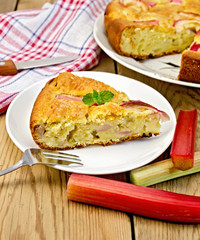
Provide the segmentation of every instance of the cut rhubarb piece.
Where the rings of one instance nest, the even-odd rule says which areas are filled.
[[[192,32],[192,29],[195,30],[197,25],[199,24],[198,21],[199,20],[192,19],[194,20],[187,19],[183,18],[185,19],[179,19],[174,21],[173,26],[174,27],[176,28],[176,32],[180,32],[185,30],[183,29],[188,29],[189,31],[189,28]]]
[[[182,0],[170,0],[170,2],[175,3],[182,4]]]
[[[59,99],[65,99],[78,102],[82,102],[82,97],[78,97],[70,95],[62,94],[60,94],[56,96],[58,100]]]
[[[190,50],[193,51],[198,51],[200,47],[200,44],[198,44],[195,42],[190,46]]]
[[[148,7],[143,1],[139,0],[120,0],[119,3],[120,4],[121,4],[126,7],[131,7],[129,6],[136,8],[136,9],[138,8],[144,10],[144,11],[148,9]]]
[[[156,219],[169,221],[191,223],[200,223],[200,197],[174,193],[157,189],[135,185],[130,183],[123,182],[97,177],[80,174],[72,173],[69,179],[67,191],[67,196],[69,200],[90,204],[131,213],[134,214]]]
[[[169,115],[165,112],[160,110],[149,104],[145,102],[143,102],[139,100],[131,100],[127,102],[123,102],[123,104],[121,104],[121,106],[127,109],[132,109],[140,111],[141,110],[151,110],[155,113],[158,113],[160,116],[162,122],[165,122],[170,120],[170,119]]]
[[[142,23],[152,25],[160,25],[160,24],[159,20],[147,20],[145,21],[134,21],[132,22],[138,23]]]
[[[146,5],[150,8],[156,6],[158,4],[156,2],[150,1],[145,1]]]
[[[136,169],[133,169],[130,173],[130,182],[137,185],[144,186],[148,186],[169,180],[200,172],[200,152],[195,152],[194,159],[194,166],[190,169],[183,171],[180,170],[175,168],[171,158],[156,162]]]
[[[180,110],[175,131],[174,138],[172,144],[170,155],[174,164],[174,167],[181,170],[185,170],[189,169],[193,167],[194,154],[195,146],[195,141],[197,122],[197,111],[198,110],[195,109],[191,110]]]
[[[174,20],[173,27],[175,27],[177,32],[183,31],[184,27],[184,25],[185,25],[191,22],[191,20],[185,19],[179,19],[175,21]]]

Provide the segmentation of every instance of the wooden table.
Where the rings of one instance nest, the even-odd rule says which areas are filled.
[[[60,240],[64,239],[71,240],[128,240],[132,239],[141,240],[174,240],[178,239],[185,240],[195,240],[200,239],[200,225],[186,224],[179,224],[149,219],[125,213],[84,204],[75,203],[67,200],[66,193],[68,177],[68,173],[49,168],[36,166],[31,168],[27,167],[22,168],[10,174],[1,177],[0,186],[0,239],[3,240],[32,240],[36,239],[49,240]],[[200,89],[181,86],[160,81],[142,75],[126,68],[115,62],[102,52],[99,65],[91,70],[115,73],[136,79],[151,86],[160,92],[171,104],[177,116],[180,109],[190,109],[197,108],[200,116]],[[0,115],[0,165],[2,169],[12,165],[20,159],[23,153],[16,147],[8,135],[5,126],[5,114]],[[200,196],[200,174],[198,173],[193,175],[158,184],[152,187],[171,191],[175,192]],[[1,0],[0,13],[4,12],[32,8],[40,8],[47,1],[43,0]],[[121,181],[126,181],[127,177],[127,173],[106,176],[107,177]],[[196,140],[196,150],[200,150],[200,118],[199,116]],[[169,156],[169,149],[159,158],[161,159]]]

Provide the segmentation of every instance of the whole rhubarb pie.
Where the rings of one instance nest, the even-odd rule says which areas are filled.
[[[93,79],[77,76],[70,73],[60,73],[57,77],[49,81],[41,91],[34,104],[30,120],[30,128],[34,140],[41,148],[50,149],[69,149],[77,147],[83,147],[95,144],[108,145],[143,137],[148,137],[160,134],[161,122],[169,120],[168,116],[165,112],[161,111],[146,103],[136,100],[130,100],[126,94],[118,91],[102,82]]]
[[[200,58],[198,50],[200,46],[197,42],[200,34],[200,0],[112,0],[108,5],[105,11],[104,23],[107,35],[110,42],[113,47],[119,54],[139,59],[146,59],[152,57],[159,57],[165,55],[176,53],[180,53],[185,50],[190,51],[183,54],[183,58],[187,57],[187,63],[183,60],[181,66],[181,71],[178,78],[182,80],[196,82],[200,82],[200,80],[190,69],[189,65],[191,66],[195,64],[195,69],[200,68],[199,58]]]

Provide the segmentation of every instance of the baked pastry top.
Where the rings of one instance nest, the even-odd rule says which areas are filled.
[[[113,47],[119,54],[139,59],[146,59],[150,57],[158,57],[169,54],[180,53],[189,47],[193,42],[195,37],[200,29],[200,0],[121,0],[112,0],[106,7],[104,19],[105,28],[109,41]]]
[[[31,117],[31,123],[35,119],[41,119],[42,122],[59,121],[64,119],[67,121],[72,121],[76,119],[83,120],[88,112],[89,106],[82,103],[82,97],[86,94],[93,91],[93,89],[97,89],[100,91],[104,90],[108,90],[114,93],[114,97],[110,102],[119,104],[123,102],[129,100],[125,93],[120,92],[109,86],[101,82],[88,78],[83,77],[79,77],[70,73],[66,72],[67,73],[60,73],[59,76],[49,81],[39,95],[35,104]]]
[[[34,140],[41,148],[52,149],[68,149],[76,147],[84,147],[88,145],[95,144],[107,145],[129,140],[146,136],[156,135],[160,134],[161,121],[168,119],[168,115],[161,111],[145,103],[138,101],[130,101],[128,97],[125,93],[116,90],[108,85],[90,78],[79,77],[70,73],[61,73],[59,76],[49,81],[42,90],[38,96],[34,104],[30,120],[30,129]],[[102,91],[111,91],[114,95],[112,99],[100,105],[94,104],[88,105],[83,102],[83,96],[90,93],[94,90],[99,93]]]
[[[178,53],[190,46],[193,41],[196,34],[200,28],[200,1],[194,0],[180,0],[176,1],[158,0],[149,1],[141,0],[113,0],[108,5],[105,12],[105,27],[110,43],[116,50],[120,54],[140,59],[145,59],[151,56],[156,57],[171,53]]]

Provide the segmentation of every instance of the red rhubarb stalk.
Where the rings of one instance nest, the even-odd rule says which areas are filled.
[[[174,164],[174,167],[181,170],[186,170],[192,168],[193,166],[194,159],[195,141],[197,122],[197,111],[198,110],[195,109],[191,110],[180,110],[174,135],[174,138],[172,144],[170,155]]]
[[[195,223],[200,223],[200,197],[180,194],[161,190],[142,186],[140,186],[129,183],[81,174],[72,173],[69,179],[67,191],[67,196],[69,200],[90,204],[131,213],[147,217],[156,219],[176,222]]]

